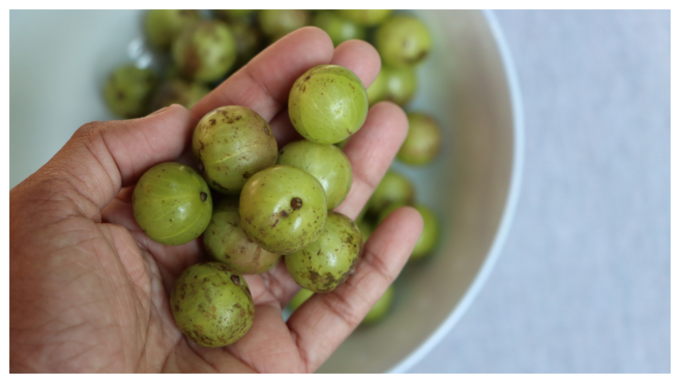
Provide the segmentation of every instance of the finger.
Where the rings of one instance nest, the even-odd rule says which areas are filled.
[[[335,210],[353,219],[357,217],[390,166],[403,142],[408,131],[408,121],[403,110],[395,104],[387,102],[382,102],[373,106],[370,110],[366,121],[363,127],[351,137],[343,149],[350,161],[352,168],[353,176],[351,188],[345,200]]]
[[[305,27],[291,33],[266,49],[255,57],[245,66],[227,79],[192,108],[192,113],[196,122],[203,116],[217,107],[228,105],[239,105],[248,107],[262,116],[265,120],[269,121],[286,106],[289,92],[295,80],[307,70],[313,66],[329,63],[333,55],[333,45],[328,35],[319,28],[311,27]]]
[[[192,128],[189,124],[190,114],[183,106],[173,105],[146,117],[137,119],[88,123],[81,127],[66,144],[34,177],[55,180],[64,183],[63,192],[68,194],[70,189],[75,189],[77,195],[69,195],[70,199],[75,201],[80,213],[94,218],[99,216],[99,210],[108,204],[124,186],[133,182],[146,170],[154,164],[172,160],[180,154],[191,136]]]
[[[365,42],[357,40],[352,40],[339,45],[334,52],[331,64],[343,66],[356,74],[362,81],[366,88],[374,81],[380,70],[380,57],[374,47]],[[290,119],[286,108],[280,112],[271,120],[270,124],[280,148],[290,142],[302,139],[302,137],[294,128]]]
[[[366,244],[362,258],[357,266],[356,273],[332,292],[325,294],[315,294],[294,312],[287,322],[298,346],[301,358],[306,364],[306,370],[311,372],[316,370],[352,332],[399,274],[411,253],[422,230],[422,219],[415,209],[408,207],[403,207],[390,214],[371,236]]]

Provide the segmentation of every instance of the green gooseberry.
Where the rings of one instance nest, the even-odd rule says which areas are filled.
[[[175,162],[165,162],[152,167],[144,173],[137,183],[133,192],[132,201],[133,215],[135,220],[146,234],[154,241],[166,245],[179,245],[187,243],[199,237],[209,224],[212,213],[212,199],[209,187],[203,178],[193,169],[185,165]]]
[[[221,193],[233,195],[238,194],[245,183],[252,175],[263,169],[275,164],[279,148],[269,125],[259,114],[244,106],[222,106],[208,113],[200,120],[194,132],[192,144],[193,153],[200,161],[204,176],[210,186]]]
[[[390,308],[394,299],[394,289],[391,284],[386,291],[371,309],[363,320],[362,320],[361,324],[368,325],[376,323],[383,319],[386,315]]]
[[[210,89],[202,83],[192,82],[178,78],[168,79],[159,86],[152,97],[151,106],[151,110],[157,110],[175,104],[179,104],[189,109],[193,107],[196,103],[210,92]]]
[[[321,11],[313,17],[313,25],[325,31],[330,37],[335,47],[346,41],[354,39],[364,40],[366,35],[365,28],[349,19],[347,19],[332,11]]]
[[[424,165],[429,163],[435,158],[439,151],[441,144],[441,129],[435,120],[429,115],[422,113],[413,112],[407,114],[409,125],[409,130],[407,136],[396,157],[403,162],[410,165]]]
[[[346,9],[338,11],[341,15],[361,25],[366,26],[374,26],[380,24],[388,18],[392,12],[392,10],[365,9],[357,10],[351,10]]]
[[[294,296],[290,302],[289,301],[288,307],[291,311],[295,311],[296,310],[314,294],[315,293],[305,288],[301,288],[299,292]]]
[[[287,268],[294,280],[301,286],[317,293],[326,293],[332,291],[345,281],[354,271],[359,260],[363,246],[361,233],[354,221],[342,214],[330,211],[325,226],[319,239],[293,254],[289,254],[284,257]]]
[[[284,164],[294,166],[304,170],[313,175],[322,185],[326,194],[327,202],[327,208],[330,210],[338,206],[345,198],[348,194],[350,190],[352,182],[352,172],[351,165],[348,158],[341,149],[334,145],[328,144],[319,144],[306,140],[302,140],[289,143],[279,151],[279,155],[277,160],[277,164]]]
[[[368,110],[368,100],[365,88],[361,80],[349,69],[336,65],[319,65],[307,71],[295,81],[289,95],[288,110],[291,121],[296,130],[308,140],[323,144],[333,144],[341,141],[353,134],[361,128],[367,116]]]
[[[371,106],[379,102],[387,99],[387,94],[388,90],[387,88],[388,78],[384,68],[381,68],[380,72],[372,84],[368,87],[367,92],[368,99]]]
[[[186,269],[177,280],[171,294],[170,305],[176,323],[183,334],[198,344],[205,347],[221,347],[234,343],[245,335],[253,324],[255,310],[253,299],[246,280],[240,275],[229,271],[226,265],[216,262],[194,264]]]
[[[149,101],[157,84],[157,78],[151,69],[141,69],[129,64],[117,67],[109,77],[104,87],[104,96],[107,106],[116,114],[124,118],[133,118],[143,116],[149,112]]]
[[[236,59],[236,42],[226,23],[218,20],[204,20],[196,23],[183,30],[173,43],[172,50],[173,63],[178,67],[183,75],[196,81],[207,83],[220,79],[230,70]]]
[[[402,206],[411,205],[414,200],[415,191],[411,182],[403,175],[393,170],[388,170],[367,203],[367,210],[373,214],[378,215],[389,205],[394,204],[399,204]]]
[[[206,252],[216,260],[227,265],[228,269],[239,274],[259,274],[269,270],[278,263],[281,256],[267,251],[263,249],[251,240],[240,226],[238,199],[225,198],[214,207],[212,217],[208,226],[204,232],[203,239]]]
[[[409,262],[415,261],[423,258],[432,252],[436,246],[439,235],[439,223],[437,218],[433,211],[424,205],[416,205],[415,207],[421,215],[423,219],[423,230],[421,235],[418,240],[410,257]]]
[[[180,10],[156,9],[147,11],[145,19],[145,33],[149,42],[154,46],[160,49],[166,50],[170,48],[173,41],[184,29],[199,21],[201,17],[197,10]]]
[[[318,239],[324,227],[328,213],[325,193],[321,184],[314,176],[303,170],[289,165],[274,165],[255,174],[246,182],[240,195],[239,210],[241,221],[241,226],[249,237],[267,251],[278,254],[290,254],[298,251]]]
[[[263,33],[273,41],[277,40],[291,32],[309,24],[309,11],[305,10],[278,9],[274,10],[263,10],[259,11],[258,18],[260,27]]]
[[[397,67],[412,67],[422,62],[428,54],[431,48],[432,43],[430,34],[424,23],[415,17],[407,15],[395,15],[385,22],[378,30],[376,36],[376,47],[383,61],[387,65]]]
[[[385,74],[386,92],[385,90],[384,100],[391,101],[398,105],[403,106],[411,100],[415,94],[417,87],[417,79],[415,71],[413,68],[394,68],[382,67]]]

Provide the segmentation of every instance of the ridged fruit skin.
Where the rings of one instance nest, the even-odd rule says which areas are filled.
[[[249,108],[241,106],[222,106],[208,113],[200,120],[194,132],[192,144],[193,153],[200,162],[205,179],[212,188],[222,193],[232,195],[238,195],[243,186],[250,177],[257,172],[275,164],[278,153],[278,147],[272,131],[268,123],[258,114]]]
[[[338,206],[343,201],[350,191],[353,175],[350,161],[341,149],[334,145],[330,144],[319,144],[305,140],[291,142],[279,151],[279,155],[277,160],[277,164],[284,164],[294,166],[304,170],[315,176],[322,185],[326,194],[327,200],[327,208],[331,210]]]
[[[336,144],[353,134],[361,128],[366,119],[368,111],[368,97],[362,81],[349,69],[336,65],[320,65],[310,69],[296,80],[289,94],[288,109],[290,120],[297,131],[305,138],[310,141],[323,144]]]
[[[293,278],[300,286],[317,293],[326,293],[332,291],[345,281],[354,271],[360,258],[363,247],[362,234],[354,221],[340,213],[330,211],[324,229],[318,240],[297,252],[284,256],[287,268]]]
[[[300,250],[318,239],[324,227],[328,213],[325,193],[321,184],[314,176],[303,170],[289,165],[275,165],[253,175],[246,183],[240,195],[239,210],[241,221],[241,226],[249,237],[267,251],[278,254],[290,254]]]
[[[255,311],[252,296],[245,279],[241,276],[228,270],[226,266],[218,262],[196,264],[186,269],[177,280],[170,298],[170,305],[176,323],[182,333],[198,344],[205,347],[221,347],[234,343],[245,335],[252,325]]]
[[[209,224],[212,213],[212,199],[209,187],[200,174],[190,167],[176,162],[167,162],[153,166],[142,175],[135,187],[132,198],[133,215],[136,221],[146,234],[154,241],[162,244],[175,246],[187,243],[199,237]]]
[[[225,264],[229,270],[241,274],[259,274],[270,270],[279,260],[282,256],[264,250],[248,237],[240,225],[238,199],[232,198],[225,198],[215,205],[211,220],[203,235],[203,239],[206,252],[216,260]]]

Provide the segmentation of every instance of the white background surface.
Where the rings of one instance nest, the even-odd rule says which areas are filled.
[[[458,324],[428,356],[412,368],[411,372],[670,372],[670,12],[652,11],[501,11],[496,13],[514,59],[524,97],[526,141],[524,180],[515,219],[502,254],[482,291]]]

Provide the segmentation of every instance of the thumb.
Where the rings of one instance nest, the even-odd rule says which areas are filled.
[[[90,217],[98,216],[100,210],[114,198],[122,187],[133,184],[148,168],[160,162],[171,161],[180,156],[189,143],[194,129],[189,110],[179,105],[172,105],[140,119],[93,122],[86,124],[79,128],[61,150],[45,165],[24,182],[29,184],[42,179],[61,181],[57,192],[69,190],[84,198],[84,203],[76,202],[81,212]],[[67,195],[68,199],[74,199],[74,195]]]

